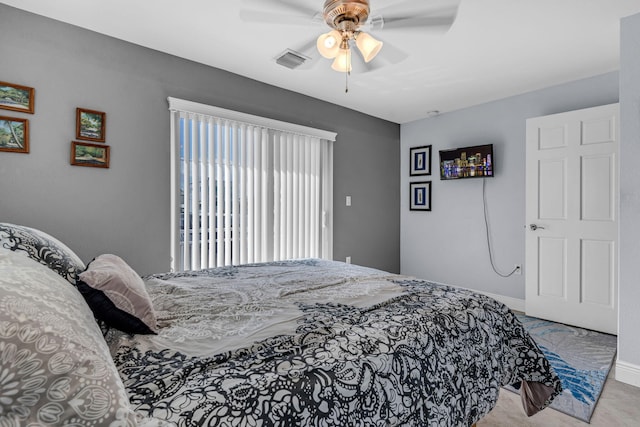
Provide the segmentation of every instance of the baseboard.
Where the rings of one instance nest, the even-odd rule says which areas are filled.
[[[494,299],[504,304],[512,310],[521,312],[525,314],[525,300],[496,294],[491,293],[469,288],[464,287],[460,286],[452,285],[445,283],[433,281],[430,282],[446,286],[451,286],[472,291],[481,294],[485,295]]]
[[[476,291],[477,292],[483,294],[492,298],[504,304],[514,311],[525,312],[525,300],[501,295],[484,292]]]
[[[623,361],[617,360],[615,367],[615,379],[618,381],[635,386],[636,387],[640,387],[640,366],[629,363]]]

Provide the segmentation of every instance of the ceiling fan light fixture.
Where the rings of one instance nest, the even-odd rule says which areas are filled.
[[[339,53],[335,58],[332,64],[332,69],[336,71],[346,73],[350,73],[352,69],[351,64],[351,51],[348,47],[345,49],[339,49]]]
[[[317,40],[316,46],[320,54],[324,57],[329,59],[336,58],[339,53],[340,45],[342,38],[341,34],[337,30],[333,30],[329,32],[321,35],[320,35]]]
[[[369,62],[379,53],[384,43],[380,41],[371,36],[370,34],[362,32],[358,32],[355,37],[356,45],[358,49],[361,53],[365,62]]]

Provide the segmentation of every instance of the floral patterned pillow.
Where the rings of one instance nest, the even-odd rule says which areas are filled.
[[[78,291],[53,271],[21,254],[0,248],[0,379],[0,425],[63,425],[86,426],[109,425],[135,425],[137,418],[131,407],[123,385],[105,342],[89,308]]]
[[[63,277],[72,284],[76,285],[77,274],[84,270],[85,266],[81,259],[69,248],[57,239],[42,231],[24,226],[6,223],[0,223],[0,247],[14,251],[22,252],[31,258],[47,266]]]

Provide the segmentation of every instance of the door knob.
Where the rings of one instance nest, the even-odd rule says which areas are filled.
[[[537,224],[530,224],[529,226],[532,231],[536,231],[538,229],[544,229],[544,227],[536,225]]]

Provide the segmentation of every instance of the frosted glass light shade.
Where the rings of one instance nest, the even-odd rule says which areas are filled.
[[[330,32],[323,34],[318,37],[316,45],[319,52],[322,56],[329,59],[337,57],[340,47],[340,43],[342,39],[341,34],[335,30],[330,31]]]
[[[377,40],[367,33],[359,32],[356,38],[356,45],[362,54],[363,58],[367,63],[371,61],[378,53],[381,49],[383,45],[382,41]]]
[[[332,64],[332,69],[339,72],[351,72],[352,68],[351,65],[351,50],[347,48],[348,49],[339,49],[339,52]]]

